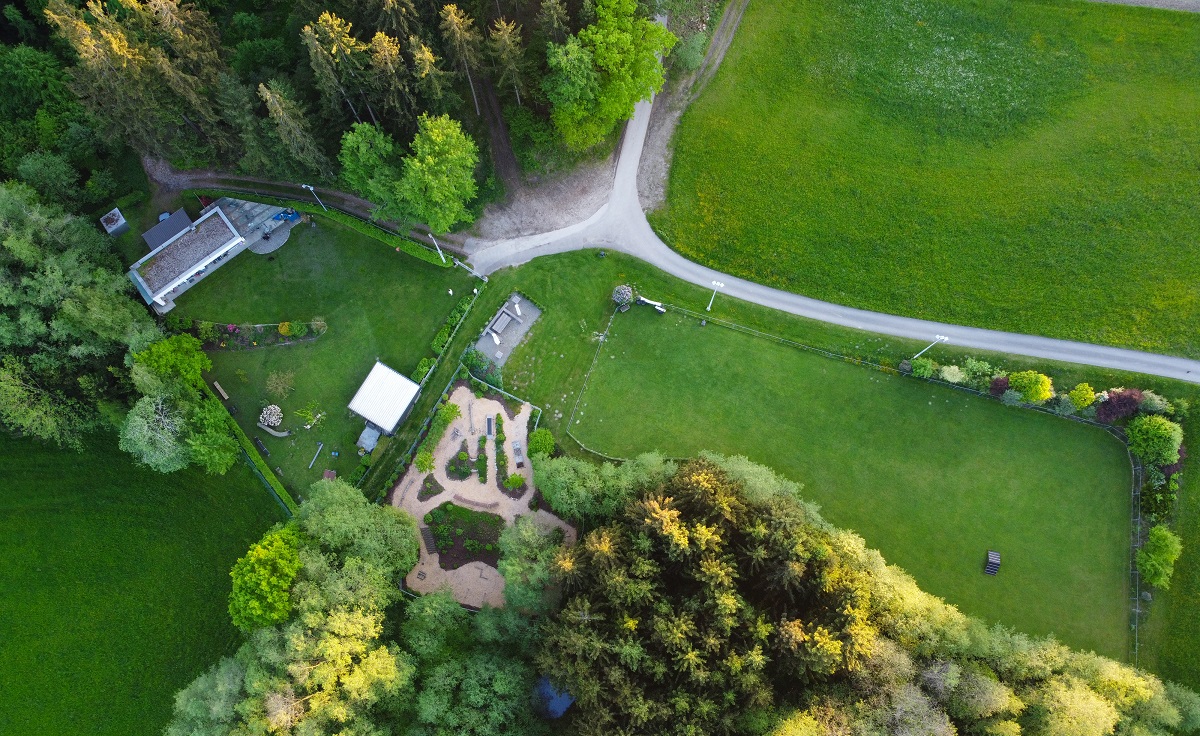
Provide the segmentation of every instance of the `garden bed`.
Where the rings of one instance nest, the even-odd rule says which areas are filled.
[[[441,569],[452,570],[469,563],[478,561],[493,567],[497,566],[499,554],[498,540],[505,521],[498,515],[464,508],[447,502],[426,514],[425,520],[433,534]]]
[[[445,489],[436,479],[433,474],[429,474],[423,479],[417,495],[417,500],[421,502],[427,500],[443,493]]]
[[[467,441],[464,438],[459,451],[447,464],[446,469],[446,473],[449,478],[457,480],[466,480],[470,477],[474,469],[474,462],[470,457]]]

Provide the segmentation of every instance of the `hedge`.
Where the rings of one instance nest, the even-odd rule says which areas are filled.
[[[293,515],[298,511],[298,506],[292,497],[263,459],[257,449],[246,434],[229,413],[224,403],[219,400],[211,388],[205,383],[203,388],[207,395],[216,400],[226,409],[229,426],[253,464],[270,485],[276,494]]]
[[[219,198],[225,196],[236,198],[259,200],[268,200],[272,203],[292,208],[302,212],[322,216],[351,228],[360,233],[431,264],[447,268],[453,267],[453,257],[446,257],[445,262],[436,252],[411,239],[383,229],[379,226],[335,209],[324,210],[318,204],[265,195],[251,194],[225,190],[196,189],[190,191],[197,195]]]

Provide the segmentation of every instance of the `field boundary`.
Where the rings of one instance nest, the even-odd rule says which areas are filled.
[[[1098,428],[1115,438],[1121,443],[1130,464],[1130,490],[1129,599],[1131,640],[1128,654],[1136,667],[1139,656],[1139,630],[1141,621],[1148,608],[1142,605],[1140,576],[1136,564],[1136,553],[1143,540],[1144,526],[1140,504],[1143,466],[1130,452],[1126,434],[1121,428],[1073,415],[1058,414],[1044,407],[1023,403],[1019,407]],[[883,373],[917,380],[954,389],[993,401],[999,400],[988,392],[934,378],[922,378],[903,373],[896,368],[833,352],[688,309],[677,305],[662,303],[663,308],[738,332],[855,365],[863,366]],[[587,446],[571,431],[579,405],[588,387],[591,374],[607,341],[613,320],[618,312],[614,310],[603,333],[592,362],[585,376],[568,421],[566,434],[585,452],[610,461],[625,462],[629,459],[611,456]]]

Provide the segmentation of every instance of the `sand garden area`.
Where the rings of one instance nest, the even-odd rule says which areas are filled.
[[[534,494],[533,473],[527,455],[527,435],[531,406],[524,403],[514,418],[503,402],[488,398],[477,398],[466,385],[453,389],[449,401],[460,406],[461,414],[446,430],[434,452],[434,470],[424,474],[413,464],[392,491],[392,504],[408,512],[417,520],[421,541],[419,564],[405,577],[408,588],[420,593],[430,593],[448,585],[460,603],[473,607],[504,606],[504,581],[496,568],[481,561],[473,561],[452,570],[443,569],[430,527],[425,520],[426,515],[446,502],[468,509],[497,515],[509,526],[518,516],[531,515],[543,528],[562,528],[567,545],[576,542],[576,531],[564,521],[544,510],[532,510],[529,503]],[[460,450],[465,439],[473,466],[478,454],[480,437],[487,434],[488,417],[503,416],[504,451],[509,460],[508,474],[519,473],[526,478],[526,488],[519,498],[514,498],[501,491],[503,480],[497,474],[495,434],[487,435],[485,450],[487,457],[487,483],[481,483],[475,474],[461,481],[447,475],[447,466]],[[429,475],[445,490],[420,501],[418,492]],[[517,468],[514,442],[522,447],[525,467]]]

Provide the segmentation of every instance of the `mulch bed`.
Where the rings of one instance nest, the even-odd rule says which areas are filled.
[[[446,471],[448,477],[458,480],[465,480],[470,478],[475,466],[474,461],[470,459],[467,441],[464,439],[458,452],[447,464]]]
[[[426,515],[425,520],[433,534],[438,551],[440,567],[446,570],[452,570],[474,561],[479,561],[496,568],[499,556],[498,540],[505,521],[498,515],[468,509],[446,502]]]
[[[528,485],[527,483],[517,490],[511,490],[505,487],[501,480],[498,484],[498,490],[506,496],[517,501],[524,496],[528,489]]]
[[[430,474],[423,480],[416,499],[421,502],[445,492],[445,488]]]

